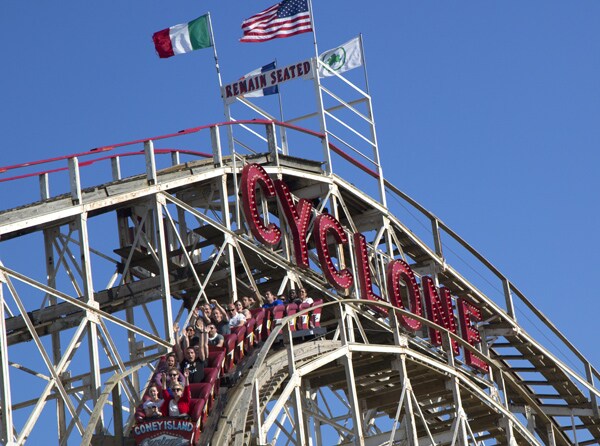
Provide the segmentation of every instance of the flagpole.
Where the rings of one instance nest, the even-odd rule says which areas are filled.
[[[282,125],[280,129],[281,135],[282,152],[285,156],[289,154],[287,140],[286,128]],[[284,123],[284,118],[282,102],[281,91],[281,85],[277,85],[277,91],[279,107],[280,115],[280,121]],[[277,59],[275,59],[275,66],[277,66]]]
[[[311,23],[313,38],[313,43],[315,52],[315,56],[318,60],[319,53],[318,50],[316,34],[316,27],[315,27],[313,11],[312,6],[312,2],[311,0],[307,0],[309,9]]]
[[[208,20],[209,24],[210,34],[213,50],[215,62],[215,66],[218,78],[219,86],[220,87],[222,87],[222,81],[221,77],[219,64],[218,59],[216,44],[214,37],[214,36],[211,17],[210,12],[207,13],[208,17]]]
[[[238,196],[237,165],[235,153],[235,146],[233,132],[233,128],[232,124],[227,126],[228,143],[233,165],[233,175],[234,179],[233,183],[235,196]],[[208,11],[208,16],[211,39],[213,46],[213,50],[215,62],[215,66],[218,78],[220,94],[222,95],[222,86],[223,86],[215,41],[210,13]],[[231,113],[229,104],[227,104],[224,97],[222,97],[224,105],[224,114],[227,121],[232,121]],[[240,211],[239,206],[236,206],[234,216],[235,221],[238,226],[240,225]]]
[[[314,19],[311,0],[307,0],[309,9],[313,37],[313,41],[315,53],[314,63],[312,64],[313,75],[313,79],[315,87],[315,91],[317,102],[318,112],[320,116],[320,129],[323,136],[322,140],[324,159],[325,157],[325,168],[327,175],[332,173],[331,153],[329,149],[329,139],[328,135],[322,94],[319,73],[319,56]]]
[[[287,141],[287,137],[286,128],[283,126],[281,126],[280,131],[281,133],[282,151],[284,155],[288,155],[289,154]],[[281,122],[285,122],[284,119],[282,103],[281,92],[281,86],[278,86],[278,100],[279,104],[280,118]]]
[[[383,205],[387,207],[387,200],[385,192],[385,184],[379,151],[375,125],[375,121],[370,92],[367,71],[367,66],[363,42],[363,38],[362,33],[359,33],[359,40],[365,83],[365,87],[367,95],[367,101],[369,117],[371,121],[371,133],[374,157],[379,177],[380,198]],[[389,252],[392,252],[390,239],[388,242],[388,248]]]
[[[368,80],[367,69],[366,60],[363,42],[363,37],[362,33],[359,33],[359,39],[361,54],[362,63],[363,67],[365,82],[366,91],[370,98],[370,93]]]

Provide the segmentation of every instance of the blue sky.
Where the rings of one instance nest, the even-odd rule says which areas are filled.
[[[459,2],[408,1],[362,2],[351,0],[313,0],[319,49],[326,50],[363,33],[384,174],[390,181],[423,204],[495,264],[573,341],[595,366],[600,366],[600,357],[594,337],[599,306],[595,281],[600,267],[597,251],[600,245],[598,200],[600,153],[600,40],[597,35],[600,2],[589,0],[574,2],[549,1]],[[0,7],[0,34],[3,44],[0,111],[3,147],[1,166],[86,150],[93,147],[177,131],[181,129],[224,120],[211,49],[160,61],[153,50],[151,34],[211,11],[223,79],[227,83],[276,58],[281,66],[313,56],[311,34],[259,44],[239,44],[241,20],[273,4],[269,1],[147,1],[37,2],[4,1]],[[294,86],[283,88],[284,109],[292,111],[304,101]],[[10,200],[27,200],[25,190],[37,192],[36,183],[23,183]]]

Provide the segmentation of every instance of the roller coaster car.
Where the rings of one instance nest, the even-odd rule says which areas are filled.
[[[225,347],[217,347],[209,346],[208,367],[210,368],[214,368],[218,370],[218,378],[221,378],[223,376],[226,358],[227,355]]]
[[[310,313],[306,313],[297,318],[297,330],[308,330],[309,328],[309,319]],[[299,307],[300,312],[305,310],[311,307],[311,305],[307,303],[302,303]]]
[[[137,445],[145,446],[166,444],[182,446],[193,445],[197,444],[200,433],[208,417],[208,405],[205,399],[201,398],[191,398],[190,405],[189,418],[174,418],[170,417],[146,418],[142,410],[140,415],[139,410],[139,406],[136,412],[136,425],[133,429],[133,437]],[[143,418],[138,419],[138,414]]]
[[[285,305],[285,315],[287,316],[291,316],[297,313],[298,309],[298,305],[293,303],[292,303]],[[296,322],[297,318],[295,317],[289,321],[289,327],[290,331],[295,331],[296,329]]]
[[[231,328],[231,332],[237,336],[237,341],[235,351],[235,358],[234,360],[236,364],[240,362],[243,358],[245,354],[244,343],[245,345],[246,332],[247,330],[245,325],[241,325],[239,326]]]
[[[244,348],[246,352],[250,352],[254,347],[255,341],[254,342],[255,334],[254,332],[256,321],[253,317],[246,320],[246,335],[244,343]]]
[[[254,330],[254,345],[257,346],[262,340],[263,327],[264,323],[265,315],[265,310],[262,308],[258,308],[250,310],[251,314],[252,314],[255,321]]]
[[[238,336],[232,333],[225,336],[225,348],[226,356],[224,364],[224,372],[227,373],[233,369],[235,364],[235,353]]]

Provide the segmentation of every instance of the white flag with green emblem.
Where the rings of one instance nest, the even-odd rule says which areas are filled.
[[[363,62],[363,60],[359,36],[353,39],[336,48],[327,51],[320,55],[319,58],[323,64],[319,64],[319,73],[320,77],[333,76],[334,72],[338,74],[352,69],[361,66]]]

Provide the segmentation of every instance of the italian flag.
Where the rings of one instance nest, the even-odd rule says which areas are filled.
[[[213,46],[209,25],[209,18],[207,14],[185,24],[176,25],[166,29],[154,33],[153,38],[156,50],[160,58],[167,58],[176,55],[187,53],[195,50]]]

